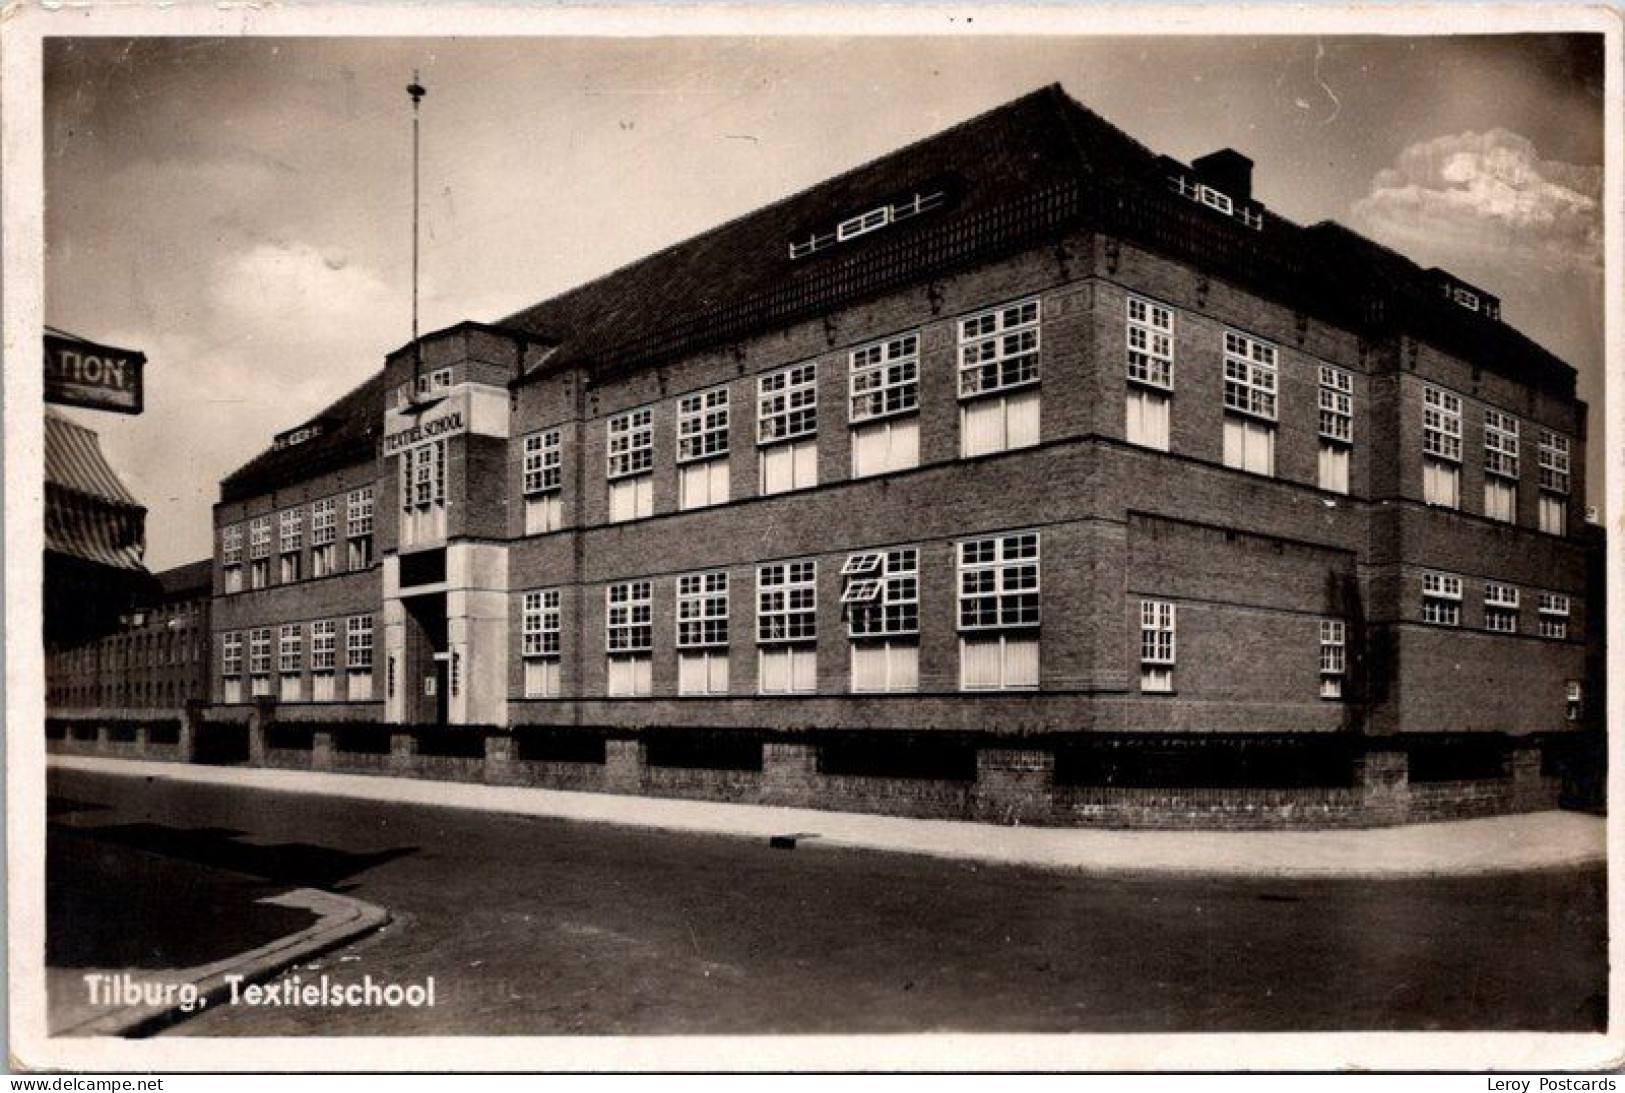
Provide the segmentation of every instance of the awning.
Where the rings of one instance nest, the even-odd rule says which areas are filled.
[[[101,451],[98,434],[47,409],[45,424],[45,534],[47,550],[122,569],[143,570],[145,511],[121,481]]]

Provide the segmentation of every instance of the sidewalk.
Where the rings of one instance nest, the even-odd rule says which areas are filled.
[[[638,796],[626,796],[280,769],[208,767],[87,757],[50,756],[49,767],[108,774],[405,804],[413,804],[761,839],[792,837],[802,849],[832,846],[970,860],[1031,868],[1107,872],[1275,876],[1410,877],[1483,874],[1586,865],[1606,861],[1605,820],[1594,816],[1557,811],[1492,818],[1358,830],[1206,831],[1141,831],[1021,827]]]

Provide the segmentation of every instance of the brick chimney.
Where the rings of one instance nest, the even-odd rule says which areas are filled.
[[[1224,193],[1239,202],[1251,201],[1251,192],[1253,161],[1235,150],[1226,147],[1192,161],[1191,168],[1198,181]]]

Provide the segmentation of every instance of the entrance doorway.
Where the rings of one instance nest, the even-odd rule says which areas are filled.
[[[402,594],[406,617],[403,654],[403,714],[406,722],[416,724],[447,724],[449,719],[450,656],[446,615],[446,594],[442,591],[415,595]]]

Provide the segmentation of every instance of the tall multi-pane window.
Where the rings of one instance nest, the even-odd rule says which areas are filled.
[[[1499,582],[1485,582],[1485,626],[1488,630],[1506,633],[1518,633],[1519,590],[1514,586]]]
[[[1040,306],[1038,298],[1029,298],[960,318],[958,325],[959,393],[961,404],[961,455],[967,457],[1035,445],[1040,440],[1040,395],[1038,387],[1041,377]]]
[[[679,693],[685,695],[726,694],[729,688],[729,579],[725,571],[680,575],[676,583],[676,644],[678,649]]]
[[[1538,595],[1537,608],[1539,633],[1542,638],[1561,639],[1568,638],[1568,627],[1571,608],[1570,596],[1562,594],[1542,592]]]
[[[249,520],[249,551],[250,587],[255,589],[266,588],[269,583],[269,560],[272,532],[270,515],[265,515]]]
[[[653,441],[652,408],[643,407],[610,418],[607,425],[606,472],[609,484],[609,521],[616,522],[645,518],[653,515]]]
[[[1131,443],[1165,451],[1170,448],[1170,411],[1174,377],[1174,314],[1172,309],[1137,296],[1129,296],[1126,301],[1127,381],[1126,439]]]
[[[1422,621],[1445,626],[1461,626],[1462,579],[1457,575],[1429,571],[1423,573]]]
[[[1032,688],[1038,686],[1040,605],[1040,544],[1038,532],[1024,532],[960,542],[958,546],[961,687],[966,690]]]
[[[919,464],[919,333],[913,332],[855,348],[849,355],[850,381],[850,421],[852,425],[852,475],[856,478],[912,468]]]
[[[522,443],[522,491],[524,499],[525,534],[537,534],[558,530],[562,525],[562,504],[560,494],[562,483],[562,432],[558,429],[550,429],[524,436]]]
[[[757,633],[760,691],[765,694],[810,693],[816,691],[817,586],[817,562],[809,560],[759,566],[757,574]]]
[[[243,586],[243,528],[241,524],[232,524],[221,528],[221,560],[223,568],[223,591],[228,594],[240,592]]]
[[[1565,535],[1567,528],[1567,511],[1570,486],[1570,441],[1568,437],[1547,429],[1541,429],[1538,435],[1538,454],[1539,516],[1540,530],[1550,534]]]
[[[652,581],[635,580],[610,584],[606,588],[606,650],[608,654],[608,692],[611,697],[647,696],[651,693],[652,627]]]
[[[233,705],[242,701],[242,684],[244,643],[242,632],[228,632],[223,635],[221,660],[223,683],[222,702]]]
[[[1353,376],[1349,371],[1327,365],[1319,365],[1318,422],[1319,446],[1318,484],[1321,489],[1345,495],[1350,492],[1349,480],[1353,431]]]
[[[1342,699],[1347,662],[1346,635],[1346,624],[1343,620],[1323,619],[1319,622],[1320,645],[1320,694],[1323,699]]]
[[[1423,490],[1425,503],[1451,508],[1460,508],[1460,464],[1462,457],[1462,431],[1461,400],[1459,396],[1432,386],[1425,386],[1423,393]]]
[[[402,538],[405,545],[427,544],[443,540],[445,535],[445,480],[446,440],[441,438],[403,450],[400,455],[402,512]]]
[[[372,615],[349,616],[346,621],[346,658],[347,698],[351,701],[368,701],[372,698],[373,686],[374,622]]]
[[[685,510],[706,507],[727,502],[730,495],[730,391],[725,385],[683,396],[679,401],[677,420],[677,458],[679,482],[679,508]]]
[[[301,675],[303,671],[303,627],[299,624],[283,624],[280,628],[279,654],[280,700],[286,702],[300,701],[301,696]]]
[[[282,510],[279,514],[279,563],[280,569],[279,582],[290,583],[300,579],[303,541],[303,510],[298,508]]]
[[[311,623],[311,644],[312,700],[320,702],[333,700],[335,696],[335,676],[337,664],[336,641],[337,627],[335,619],[316,620]]]
[[[919,550],[911,547],[851,554],[841,569],[844,583],[842,603],[848,614],[851,643],[851,689],[858,692],[905,692],[918,690],[919,578]]]
[[[1516,500],[1519,471],[1519,422],[1517,418],[1493,409],[1486,409],[1484,417],[1485,477],[1484,514],[1490,518],[1510,523],[1516,523]]]
[[[522,652],[524,668],[524,692],[527,697],[558,697],[561,693],[561,594],[559,589],[542,589],[525,592],[523,600],[522,621]]]
[[[1224,332],[1224,462],[1227,466],[1262,475],[1273,475],[1275,471],[1275,434],[1278,409],[1277,384],[1278,351],[1274,344],[1233,330]]]
[[[347,496],[346,511],[347,567],[352,571],[360,570],[371,564],[373,553],[374,515],[374,488],[370,485],[351,490]]]
[[[335,573],[337,565],[336,528],[337,498],[324,498],[313,503],[311,513],[312,577],[323,577]]]
[[[815,486],[818,480],[817,455],[817,368],[815,362],[807,362],[764,375],[758,379],[758,408],[759,492],[765,495]]]
[[[1169,601],[1146,599],[1141,601],[1140,645],[1141,693],[1170,693],[1173,689],[1173,673],[1176,662],[1177,606]]]

